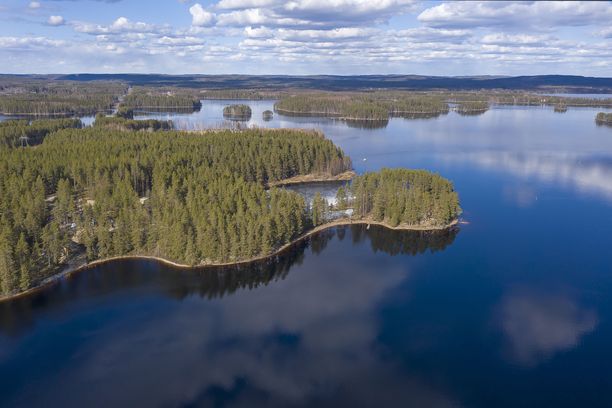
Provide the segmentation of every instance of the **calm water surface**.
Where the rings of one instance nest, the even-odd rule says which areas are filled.
[[[91,269],[31,296],[0,305],[0,406],[352,406],[477,407],[612,406],[612,128],[595,126],[594,115],[602,109],[571,109],[560,115],[549,108],[515,107],[494,108],[482,115],[466,117],[451,113],[429,120],[392,119],[384,129],[360,129],[332,119],[276,117],[268,123],[260,115],[273,101],[250,101],[254,117],[245,125],[319,128],[350,155],[358,172],[401,166],[431,169],[453,180],[460,195],[466,223],[456,230],[439,233],[398,232],[352,225],[326,231],[270,262],[246,267],[184,271],[142,261],[117,262]],[[181,127],[194,129],[221,124],[224,101],[205,101],[201,113],[170,116]]]

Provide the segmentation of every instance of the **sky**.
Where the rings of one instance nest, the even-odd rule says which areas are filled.
[[[174,74],[283,74],[298,75],[321,74],[410,74],[451,76],[474,75],[518,75],[561,74],[612,77],[612,2],[500,2],[459,2],[396,0],[57,0],[25,1],[0,0],[0,73],[151,73]]]

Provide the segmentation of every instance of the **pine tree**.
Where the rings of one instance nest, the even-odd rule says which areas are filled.
[[[323,224],[326,220],[327,207],[327,203],[325,199],[321,196],[320,192],[317,192],[313,200],[311,214],[313,226],[317,226]]]

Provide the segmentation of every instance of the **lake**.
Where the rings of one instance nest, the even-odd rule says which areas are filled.
[[[398,166],[431,169],[452,180],[460,196],[464,222],[456,229],[440,232],[401,232],[356,225],[326,230],[268,262],[239,267],[179,270],[150,261],[120,261],[86,270],[32,295],[0,304],[0,406],[59,406],[70,407],[121,406],[335,406],[494,407],[612,407],[612,128],[595,125],[594,116],[601,108],[571,108],[565,113],[554,113],[551,107],[495,107],[480,116],[460,116],[453,112],[433,119],[391,119],[387,126],[373,129],[354,127],[335,119],[277,116],[266,123],[261,115],[274,101],[247,101],[254,113],[247,126],[319,128],[351,157],[357,173]],[[145,116],[173,120],[180,128],[195,129],[223,125],[222,108],[230,101],[203,101],[202,111],[192,114],[152,114]]]

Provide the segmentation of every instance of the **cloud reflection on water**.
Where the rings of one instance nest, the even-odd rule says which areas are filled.
[[[182,283],[187,287],[196,284],[191,290],[181,290],[181,276],[168,272],[177,281],[162,281],[163,289],[170,289],[161,303],[148,301],[146,296],[120,302],[121,310],[130,310],[124,316],[90,331],[62,366],[62,375],[47,376],[34,393],[28,393],[24,405],[43,405],[46,400],[62,406],[207,406],[218,404],[226,406],[394,406],[400,401],[407,406],[447,407],[458,406],[445,393],[400,369],[396,362],[383,358],[378,347],[379,321],[378,308],[388,292],[411,277],[403,263],[393,262],[394,257],[386,254],[372,255],[368,245],[383,251],[390,245],[388,253],[419,253],[428,249],[440,250],[453,241],[457,232],[427,233],[417,232],[381,234],[378,227],[355,226],[330,231],[313,243],[302,264],[293,264],[291,271],[269,285],[241,287],[239,295],[207,298],[198,295],[201,288],[189,278]],[[58,303],[73,308],[78,298],[68,303]],[[108,269],[108,282],[117,282]],[[72,392],[65,392],[68,383]]]
[[[448,161],[467,161],[484,168],[505,171],[524,179],[535,177],[540,180],[550,183],[554,183],[573,188],[582,193],[595,193],[612,202],[612,157],[597,155],[579,155],[568,153],[540,152],[511,152],[485,151],[445,156]]]
[[[535,366],[561,352],[568,351],[577,347],[583,337],[594,331],[599,321],[596,311],[583,307],[575,300],[565,295],[525,291],[512,293],[504,298],[500,307],[500,328],[505,336],[511,359],[521,366]]]

